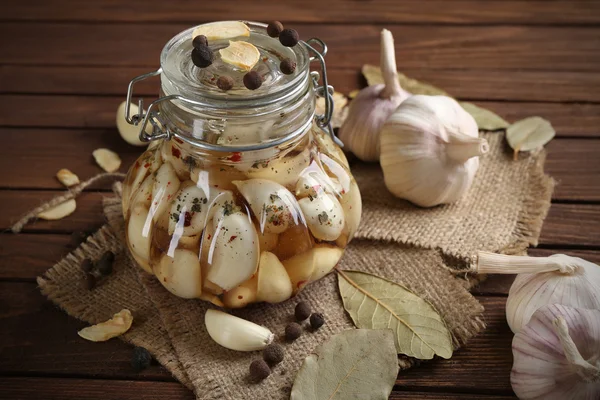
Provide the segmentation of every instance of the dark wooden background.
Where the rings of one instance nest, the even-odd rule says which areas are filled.
[[[385,26],[395,35],[398,67],[410,76],[436,84],[460,98],[492,109],[510,121],[537,114],[551,120],[558,135],[548,146],[547,171],[559,181],[539,245],[531,254],[540,255],[562,252],[600,263],[600,1],[450,0],[398,0],[376,1],[308,0],[299,1],[73,0],[2,0],[0,12],[0,228],[6,229],[19,215],[63,190],[53,176],[59,168],[69,168],[84,179],[99,172],[90,155],[98,146],[114,149],[123,157],[123,172],[141,151],[124,143],[115,130],[115,110],[125,95],[127,83],[132,77],[157,68],[161,47],[172,36],[190,25],[218,19],[280,20],[297,29],[303,37],[318,36],[327,42],[331,50],[327,58],[330,78],[337,90],[348,93],[364,84],[358,76],[361,64],[379,62],[378,33]],[[75,214],[61,221],[31,223],[21,235],[0,233],[0,399],[193,399],[192,395],[159,366],[134,374],[129,363],[131,348],[118,340],[97,344],[80,339],[75,332],[86,324],[66,316],[39,293],[34,279],[67,253],[72,230],[93,230],[103,224],[100,199],[108,189],[106,185],[82,194]],[[509,380],[512,335],[505,321],[504,306],[511,278],[494,276],[474,291],[486,309],[487,330],[448,360],[435,360],[401,373],[391,399],[514,399]],[[140,91],[149,97],[157,96],[157,81],[141,84]]]

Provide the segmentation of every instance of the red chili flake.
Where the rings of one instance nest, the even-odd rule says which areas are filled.
[[[151,165],[151,163],[146,163],[144,166],[144,168],[149,168]]]
[[[140,165],[139,161],[136,161],[135,166],[135,168],[139,168],[140,166]]]
[[[306,281],[308,280],[302,280],[297,283],[297,288],[299,288],[308,282]]]
[[[211,235],[209,233],[207,239],[210,240],[211,239]]]
[[[189,212],[185,212],[184,219],[184,227],[189,227],[191,224],[192,214]]]
[[[244,296],[240,295],[239,294],[238,299],[242,300],[240,299],[243,299],[243,297]]]
[[[184,143],[181,139],[177,138],[174,138],[174,139],[177,143],[182,144]]]
[[[230,161],[236,162],[240,162],[242,158],[241,152],[234,152],[229,158]]]
[[[229,240],[228,243],[229,243],[236,239],[237,237],[237,235],[232,235]]]
[[[263,59],[263,63],[264,62],[268,61],[268,57],[264,57]]]
[[[181,151],[178,149],[174,147],[172,147],[171,151],[173,156],[177,158],[180,158],[181,154]]]

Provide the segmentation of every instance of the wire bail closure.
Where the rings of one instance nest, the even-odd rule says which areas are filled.
[[[141,122],[139,138],[143,143],[161,139],[170,140],[174,134],[164,125],[159,122],[157,109],[158,104],[164,101],[178,100],[193,106],[203,106],[204,104],[179,95],[170,95],[159,98],[151,103],[145,113],[143,97],[138,99],[138,114],[131,115],[131,105],[133,101],[134,85],[138,82],[161,75],[162,67],[155,71],[140,75],[132,79],[128,86],[125,113],[125,119],[130,125],[138,126]],[[315,115],[316,124],[327,133],[338,146],[343,147],[341,140],[336,137],[331,125],[331,120],[334,109],[333,95],[334,87],[328,84],[326,65],[324,58],[327,53],[327,46],[321,39],[313,38],[298,42],[308,49],[310,62],[319,61],[321,72],[315,71],[310,72],[311,82],[316,95],[325,99],[325,113],[321,115]],[[153,126],[152,134],[146,133],[146,127],[149,123]],[[316,43],[320,46],[321,52],[312,45]],[[323,85],[318,84],[322,76]]]

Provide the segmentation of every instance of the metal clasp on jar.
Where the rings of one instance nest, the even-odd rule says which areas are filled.
[[[184,97],[180,95],[172,95],[164,96],[152,102],[144,114],[143,101],[142,97],[138,99],[138,107],[140,114],[131,115],[131,106],[133,98],[134,84],[143,80],[161,75],[163,68],[159,68],[158,70],[138,76],[132,79],[128,85],[127,98],[127,103],[125,109],[125,118],[128,123],[137,126],[141,122],[139,139],[144,142],[148,142],[159,139],[165,139],[169,140],[174,134],[165,125],[160,122],[157,109],[160,102],[177,100],[194,106],[206,106],[201,102],[195,101]],[[310,77],[316,96],[325,98],[325,113],[321,115],[315,115],[316,122],[324,131],[330,135],[333,141],[341,147],[343,147],[343,143],[336,137],[330,123],[333,113],[334,108],[333,97],[334,87],[328,84],[326,65],[324,58],[327,52],[327,46],[323,41],[317,38],[312,38],[305,41],[298,42],[307,49],[310,56],[310,61],[319,61],[321,71],[310,71]],[[153,127],[152,134],[146,133],[145,128],[149,122]],[[312,45],[316,43],[321,47],[321,52]],[[322,76],[323,85],[318,82]]]

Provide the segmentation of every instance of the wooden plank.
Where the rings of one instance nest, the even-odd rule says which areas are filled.
[[[536,71],[514,71],[508,72],[493,70],[436,70],[424,69],[403,69],[405,75],[439,86],[458,98],[477,100],[498,100],[560,102],[600,102],[600,91],[589,88],[600,88],[600,75],[593,72]],[[23,94],[52,94],[105,95],[124,96],[129,82],[134,77],[150,71],[148,67],[116,67],[112,68],[57,66],[25,66],[3,65],[0,68],[0,93]],[[358,69],[350,69],[328,68],[330,82],[339,92],[346,93],[364,86]],[[157,96],[159,89],[159,79],[151,79],[137,83],[135,89],[140,95]]]
[[[9,0],[4,5],[2,20],[42,21],[85,21],[178,22],[187,21],[191,24],[222,19],[243,19],[259,21],[281,20],[287,23],[301,22],[314,23],[355,23],[374,22],[391,24],[420,23],[465,24],[496,24],[500,23],[532,25],[543,24],[600,24],[600,7],[597,3],[586,1],[492,1],[484,2],[472,0],[449,1],[445,0],[430,1],[380,0],[361,2],[357,1],[329,0],[325,8],[320,0],[284,1],[273,0],[261,1],[259,6],[254,2],[236,2],[234,7],[229,2],[191,3],[185,0],[172,0],[168,2],[135,0],[124,2],[117,0],[80,2],[76,0],[55,0],[50,3],[43,0],[23,1]]]
[[[126,379],[172,380],[167,372],[158,366],[152,366],[138,375],[130,367],[131,347],[118,340],[96,343],[85,341],[77,336],[76,331],[86,324],[69,317],[48,302],[38,291],[35,284],[29,283],[0,282],[0,304],[9,305],[8,309],[0,309],[0,374],[56,374]],[[485,319],[489,327],[466,347],[456,352],[450,360],[438,359],[401,373],[396,383],[402,387],[418,387],[435,386],[443,388],[484,389],[488,391],[510,391],[510,386],[508,377],[511,365],[510,347],[511,335],[504,318],[504,297],[483,297],[479,298],[486,309]],[[488,378],[491,374],[497,378],[491,383]],[[485,369],[490,375],[476,373]]]
[[[465,69],[587,71],[596,71],[600,60],[600,30],[576,27],[524,27],[502,26],[466,27],[438,26],[390,26],[390,30],[394,33],[400,69]],[[187,28],[189,24],[96,24],[16,23],[8,22],[0,25],[0,37],[12,38],[0,43],[3,64],[48,65],[125,66],[142,66],[157,68],[159,61],[159,54],[166,42],[177,33]],[[356,25],[351,28],[341,25],[316,25],[296,24],[296,28],[304,38],[317,36],[327,42],[330,50],[326,60],[330,67],[358,68],[364,63],[379,63],[379,33],[383,26],[375,25]],[[38,48],[40,37],[44,38],[44,51],[31,51]],[[80,37],[85,31],[85,41]]]
[[[179,383],[171,382],[128,381],[120,380],[81,379],[26,377],[2,377],[0,381],[2,388],[0,392],[0,399],[15,400],[43,399],[48,400],[129,400],[133,399],[156,400],[191,400],[195,398],[192,392]]]
[[[0,115],[0,126],[7,127],[42,127],[65,128],[115,128],[116,109],[120,103],[126,99],[125,90],[121,96],[105,96],[37,95],[0,95],[0,107],[3,111]],[[565,104],[530,102],[522,102],[474,101],[479,105],[490,109],[512,122],[534,115],[545,117],[551,121],[559,137],[600,137],[600,104],[579,104],[575,103]],[[146,97],[148,101],[157,97]]]

